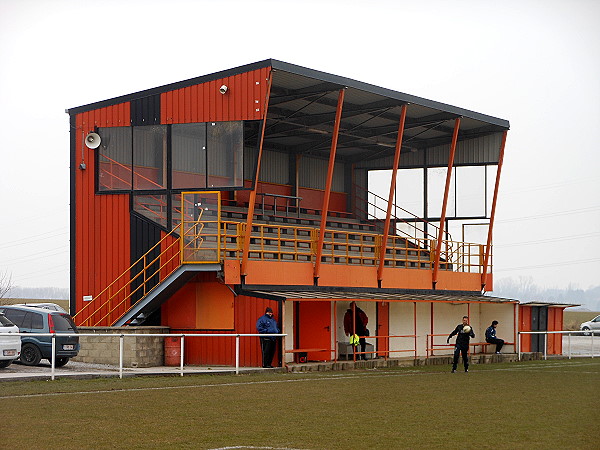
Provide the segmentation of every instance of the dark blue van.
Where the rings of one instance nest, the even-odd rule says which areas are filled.
[[[56,333],[56,367],[63,367],[72,357],[76,357],[80,348],[78,336],[60,336],[61,333],[79,333],[72,319],[67,313],[31,306],[0,306],[0,311],[12,322],[17,325],[21,333]],[[31,366],[39,364],[41,359],[52,360],[52,338],[43,336],[21,336],[21,353],[20,360],[23,364]]]

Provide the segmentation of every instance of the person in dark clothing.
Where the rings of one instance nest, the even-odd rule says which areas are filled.
[[[261,334],[279,334],[280,331],[276,321],[273,316],[273,310],[269,307],[267,307],[264,315],[257,320],[256,327],[257,332]],[[260,341],[262,354],[262,368],[272,368],[272,362],[276,345],[276,337],[272,336],[268,336],[266,337],[260,337]]]
[[[468,316],[463,316],[462,323],[458,325],[450,334],[447,339],[447,344],[453,336],[457,335],[455,344],[453,364],[452,369],[452,373],[456,372],[458,362],[460,354],[462,354],[463,363],[465,372],[468,372],[469,363],[468,358],[468,350],[470,339],[476,337],[471,327],[468,323]]]
[[[365,312],[357,306],[355,302],[351,302],[348,309],[345,314],[344,319],[344,329],[346,336],[350,336],[354,334],[361,336],[359,342],[361,349],[361,354],[358,359],[366,359],[365,350],[366,352],[366,339],[363,337],[368,335],[367,325],[368,323],[368,318]]]
[[[500,354],[505,341],[496,337],[496,328],[499,322],[495,320],[491,322],[491,326],[487,328],[485,334],[486,342],[496,345],[496,354]]]

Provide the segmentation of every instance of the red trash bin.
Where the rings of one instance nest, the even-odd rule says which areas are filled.
[[[181,337],[168,337],[164,339],[164,362],[165,366],[179,366],[181,359]]]

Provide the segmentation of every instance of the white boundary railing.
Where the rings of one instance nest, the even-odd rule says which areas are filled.
[[[569,360],[572,358],[571,349],[571,335],[582,335],[586,336],[590,334],[590,331],[519,331],[518,334],[517,347],[518,359],[520,362],[522,351],[521,353],[522,343],[522,335],[545,335],[544,344],[544,360],[547,360],[547,350],[548,342],[547,335],[552,334],[562,334],[560,335],[568,334],[567,350]],[[591,349],[591,357],[594,358],[594,334],[595,333],[591,332],[591,341],[590,345]]]
[[[56,337],[66,337],[73,336],[80,337],[84,336],[89,337],[119,337],[119,378],[123,378],[124,342],[125,337],[180,337],[180,362],[179,371],[181,376],[184,376],[184,343],[186,337],[235,337],[235,375],[239,374],[240,348],[240,337],[283,337],[288,335],[286,334],[205,334],[187,333],[179,334],[156,334],[134,333],[121,334],[111,333],[0,333],[0,336],[4,336],[51,337],[52,348],[51,373],[51,379],[55,380],[56,342]]]

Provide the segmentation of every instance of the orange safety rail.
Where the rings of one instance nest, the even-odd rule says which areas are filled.
[[[417,335],[372,335],[368,336],[359,336],[359,338],[372,339],[387,339],[389,343],[390,338],[412,338],[414,343],[414,349],[388,350],[381,350],[379,349],[367,352],[354,351],[354,360],[356,360],[356,355],[371,354],[385,354],[385,359],[388,359],[391,353],[397,353],[412,352],[415,358],[417,357],[417,353],[416,342]]]
[[[443,344],[436,344],[433,338],[442,336],[447,339],[448,334],[427,334],[426,357],[434,356],[434,351],[436,348],[440,349],[444,348],[449,349],[453,349],[455,346],[455,344],[449,344],[444,342]],[[475,351],[477,346],[482,346],[482,353],[484,352],[484,348],[488,345],[496,345],[485,342],[470,342],[468,347],[473,347],[473,353],[477,353]],[[506,342],[505,341],[505,345],[514,345],[514,343]]]
[[[134,173],[132,167],[125,164],[119,162],[103,154],[100,157],[110,162],[110,167],[116,166],[129,172]],[[141,179],[154,185],[158,189],[164,189],[164,186],[161,185],[153,180],[148,178],[141,174],[135,171],[136,176]],[[116,175],[111,171],[102,171],[103,175],[106,175],[113,178],[125,183],[131,185],[131,180],[125,180]],[[107,161],[100,161],[100,165],[105,165]],[[137,166],[138,168],[141,166]]]
[[[277,261],[314,261],[316,245],[319,231],[316,227],[254,223],[250,239],[249,259]],[[322,256],[325,263],[371,266],[376,265],[381,250],[382,238],[379,234],[358,231],[326,229]],[[405,238],[397,236],[389,236],[385,260],[387,266],[409,268],[432,269],[433,251],[427,248],[435,248],[435,239],[418,239],[415,245]],[[482,264],[480,244],[462,243],[443,241],[440,269],[449,271],[462,272],[481,271]],[[218,238],[220,243],[220,262],[224,259],[241,259],[245,234],[246,224],[236,221],[221,221]],[[217,238],[216,230],[211,236],[213,240]],[[209,248],[216,248],[213,242]]]
[[[434,348],[444,348],[451,349],[455,347],[455,345],[446,343],[442,344],[436,344],[433,338],[443,336],[446,340],[449,334],[426,334],[426,357],[434,356]]]
[[[176,228],[167,234],[102,291],[97,295],[74,316],[76,323],[80,326],[109,326],[116,322],[132,305],[131,300],[137,293],[140,297],[139,301],[156,287],[169,275],[177,269],[180,264],[172,264],[172,262],[179,261],[179,239],[173,239],[157,256],[153,257],[151,255],[162,248],[163,242],[173,238],[174,232],[180,230]],[[133,276],[135,269],[141,265],[142,268]],[[155,285],[150,286],[151,282]]]

